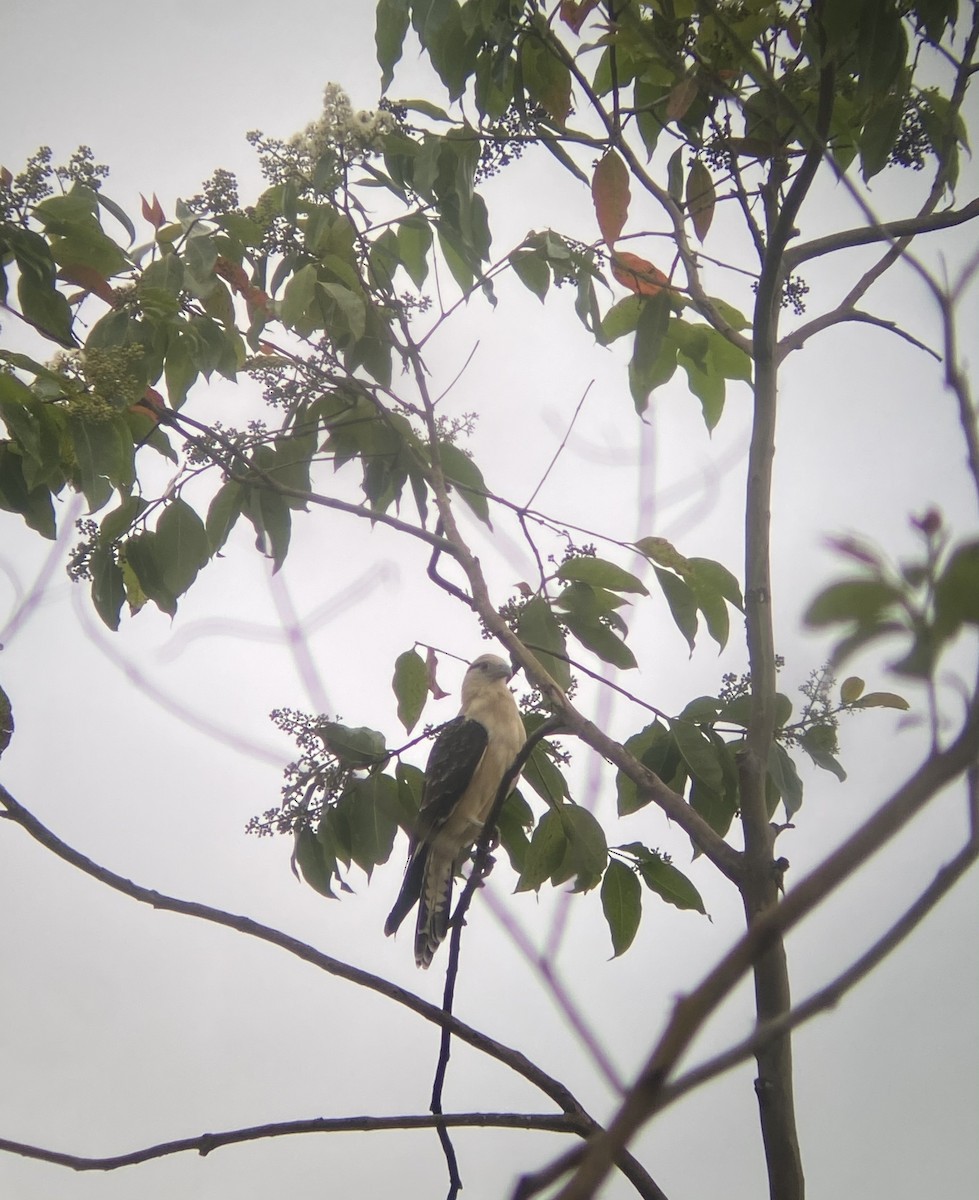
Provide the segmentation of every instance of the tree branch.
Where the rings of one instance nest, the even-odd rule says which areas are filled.
[[[310,1133],[340,1133],[430,1129],[439,1120],[452,1127],[490,1127],[577,1134],[584,1137],[587,1129],[574,1117],[566,1114],[496,1113],[449,1113],[438,1118],[431,1115],[379,1116],[354,1116],[338,1118],[314,1118],[272,1123],[172,1140],[118,1155],[99,1157],[74,1155],[0,1137],[0,1150],[23,1157],[69,1168],[76,1171],[111,1171],[190,1151],[206,1156],[218,1148],[260,1140]]]
[[[460,1040],[509,1067],[548,1096],[564,1112],[576,1112],[580,1106],[570,1090],[540,1069],[521,1053],[492,1039],[416,995],[380,977],[330,956],[287,934],[244,916],[230,913],[210,906],[173,897],[142,886],[99,865],[62,841],[0,785],[0,802],[6,810],[3,816],[19,825],[36,841],[64,861],[108,887],[156,909],[192,917],[222,926],[273,945],[327,973],[382,995],[437,1026],[448,1027]]]
[[[863,226],[823,237],[786,249],[783,256],[786,272],[790,273],[804,262],[838,251],[885,241],[893,242],[921,234],[954,227],[979,217],[979,197],[959,209],[950,209],[939,213],[929,212],[912,218]]]
[[[813,319],[780,340],[778,347],[778,362],[782,361],[791,353],[801,348],[812,336],[838,324],[850,322],[869,324],[883,329],[896,335],[941,362],[941,355],[921,341],[900,327],[897,322],[878,317],[854,308],[844,302],[838,308]]]
[[[735,945],[691,994],[679,1000],[668,1025],[606,1132],[591,1139],[579,1167],[554,1200],[590,1200],[608,1172],[610,1159],[660,1107],[670,1074],[700,1028],[760,956],[803,919],[860,866],[896,835],[939,791],[965,771],[974,772],[979,761],[979,696],[973,696],[962,730],[948,749],[933,752],[912,775],[855,833],[785,896],[783,902],[759,915]]]

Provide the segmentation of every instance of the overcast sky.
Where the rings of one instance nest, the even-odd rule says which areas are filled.
[[[418,640],[468,658],[486,649],[464,614],[417,581],[426,557],[387,531],[334,513],[297,520],[288,565],[275,580],[240,530],[170,620],[151,607],[110,635],[62,570],[72,533],[65,502],[65,540],[52,550],[6,513],[0,522],[0,608],[1,680],[12,700],[18,728],[0,777],[19,800],[85,855],[149,887],[249,915],[438,1000],[445,960],[416,973],[408,937],[385,940],[380,927],[399,885],[404,850],[339,904],[325,901],[291,877],[287,842],[244,837],[247,818],[274,805],[291,747],[267,721],[273,706],[321,710],[398,735],[390,678],[394,657]],[[242,936],[140,906],[97,885],[4,824],[0,841],[0,1136],[80,1154],[107,1155],[182,1136],[294,1118],[426,1111],[438,1043],[434,1029],[389,1003]],[[157,193],[168,214],[218,166],[239,172],[245,198],[261,186],[245,131],[287,136],[316,116],[324,82],[342,82],[358,108],[377,102],[372,6],[354,1],[145,5],[7,0],[0,162],[15,171],[42,142],[63,160],[82,142],[113,169],[105,191],[135,214],[140,193]],[[627,393],[622,355],[588,346],[557,295],[553,311],[506,284],[494,313],[478,300],[434,345],[431,364],[440,389],[453,379],[478,341],[472,366],[457,386],[453,411],[481,413],[472,447],[491,487],[520,501],[532,494],[589,380],[593,389],[537,504],[558,519],[624,539],[655,533],[741,570],[740,502],[748,424],[748,392],[732,387],[722,425],[708,438],[695,401],[674,381],[640,426]],[[795,1050],[802,1145],[811,1196],[970,1197],[979,1181],[976,873],[843,1006],[800,1030]],[[786,691],[793,693],[826,647],[800,630],[800,612],[835,569],[825,535],[857,530],[899,554],[912,548],[907,516],[936,503],[963,537],[976,528],[975,502],[963,481],[954,410],[933,360],[880,331],[858,326],[817,340],[785,370],[777,460],[775,594]],[[503,909],[541,946],[570,918],[556,958],[575,999],[625,1080],[656,1039],[676,994],[695,985],[742,929],[738,896],[699,862],[690,866],[712,921],[651,902],[633,950],[613,962],[598,897],[510,896],[514,879],[503,861],[469,919],[456,1007],[459,1017],[540,1061],[601,1118],[615,1098],[495,916]],[[21,1200],[98,1200],[397,1194],[411,1199],[444,1194],[444,1164],[430,1132],[289,1138],[89,1175],[0,1155],[0,1195]],[[788,940],[796,996],[803,999],[858,955],[957,849],[965,830],[961,794],[946,795]],[[766,1184],[749,1066],[667,1112],[639,1139],[637,1153],[672,1200],[761,1196]],[[805,768],[805,807],[779,848],[791,861],[790,886],[863,820],[920,759],[923,738],[891,712],[868,712],[840,732],[848,783]],[[689,657],[662,604],[652,601],[630,619],[649,666],[623,682],[668,712],[746,667],[736,644],[719,659],[708,642]],[[594,238],[588,193],[571,183],[549,193],[550,165],[530,155],[488,189],[498,253],[546,224]],[[555,1136],[474,1132],[457,1136],[466,1197],[493,1198],[567,1144]],[[459,1046],[450,1064],[446,1109],[548,1109],[546,1100],[487,1060]],[[516,530],[499,521],[494,535],[465,524],[500,599],[534,570]],[[908,271],[878,294],[879,309],[938,345],[938,320]],[[690,846],[650,808],[617,825],[609,840],[663,846],[687,870]],[[705,1030],[691,1062],[751,1030],[751,1005],[743,988]],[[576,795],[608,814],[614,801],[613,773],[575,752]],[[219,383],[202,399],[209,417],[234,425],[255,411],[256,392]],[[881,179],[874,198],[884,212],[903,211],[919,178]],[[884,675],[886,655],[853,664],[871,687],[903,690],[920,709],[924,695]],[[643,722],[584,691],[583,702],[623,737]],[[824,188],[806,234],[838,224],[846,202]],[[461,669],[447,660],[442,681],[452,698],[429,705],[427,721],[454,714]],[[812,270],[813,301],[839,293],[838,263]],[[410,55],[392,93],[421,92],[427,76]],[[975,247],[974,233],[943,242],[952,265]],[[975,170],[966,165],[961,197],[975,195]],[[975,303],[963,314],[963,331],[977,328]],[[971,648],[947,668],[969,672]],[[616,1181],[607,1196],[632,1194]]]

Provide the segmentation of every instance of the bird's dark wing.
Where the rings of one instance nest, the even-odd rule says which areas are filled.
[[[488,741],[488,731],[480,722],[460,716],[445,724],[431,751],[426,768],[423,795],[415,838],[416,843],[423,841],[429,834],[446,820],[465,791],[485,751]]]
[[[425,873],[428,841],[433,833],[449,816],[468,785],[488,744],[488,732],[482,723],[458,716],[444,726],[431,751],[426,769],[422,802],[413,836],[403,883],[398,898],[385,924],[385,935],[393,934],[419,898]]]

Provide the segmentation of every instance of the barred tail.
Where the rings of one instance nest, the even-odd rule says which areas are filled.
[[[415,939],[415,959],[418,966],[424,968],[429,966],[437,949],[447,935],[449,922],[454,871],[454,860],[431,852],[425,864],[424,877],[420,890]]]

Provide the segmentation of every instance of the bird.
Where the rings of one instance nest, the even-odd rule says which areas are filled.
[[[513,673],[510,664],[495,654],[482,654],[470,663],[462,684],[460,713],[443,727],[432,748],[425,772],[423,794],[400,893],[384,925],[385,935],[393,935],[417,902],[418,906],[414,947],[416,966],[427,968],[448,931],[453,879],[483,830],[503,779],[527,739],[516,703],[507,685]]]

